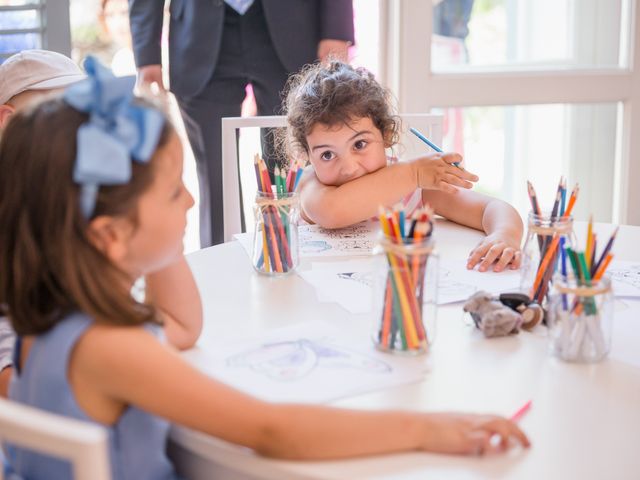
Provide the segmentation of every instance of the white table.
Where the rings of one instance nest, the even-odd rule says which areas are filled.
[[[402,408],[426,411],[442,410],[488,412],[509,415],[528,399],[534,400],[532,408],[519,423],[533,442],[529,451],[516,449],[503,456],[472,458],[421,453],[408,453],[349,460],[317,462],[296,462],[265,459],[247,450],[182,427],[173,427],[171,452],[181,472],[189,479],[225,478],[330,479],[446,478],[451,479],[503,478],[528,479],[554,478],[571,479],[609,479],[640,478],[640,368],[611,359],[595,364],[574,364],[564,363],[548,355],[544,333],[526,333],[499,339],[484,339],[465,318],[459,304],[439,308],[437,335],[431,353],[423,359],[430,367],[430,373],[419,383],[350,398],[332,404],[341,407],[369,409]],[[204,331],[196,349],[186,355],[196,365],[204,361],[206,349],[215,342],[255,333],[303,321],[320,320],[369,335],[372,323],[366,315],[351,315],[336,304],[318,303],[312,287],[296,275],[278,279],[267,278],[254,273],[247,256],[237,241],[192,253],[188,257],[203,298],[205,318]],[[443,256],[464,258],[480,236],[478,232],[440,221],[436,228],[437,247]],[[621,227],[614,250],[619,260],[639,260],[640,227]],[[609,225],[598,225],[599,238],[606,238],[613,228]],[[283,310],[277,298],[287,298],[287,308]],[[581,240],[584,225],[575,227]]]

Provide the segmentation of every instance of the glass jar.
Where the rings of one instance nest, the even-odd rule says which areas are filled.
[[[275,193],[257,192],[254,207],[255,224],[252,262],[255,269],[258,273],[274,276],[284,275],[293,271],[299,264],[298,224],[299,214],[299,198],[297,192]]]
[[[605,277],[589,286],[581,286],[573,276],[565,280],[556,277],[553,288],[554,292],[550,299],[548,309],[548,321],[550,340],[550,352],[562,360],[578,362],[596,362],[607,356],[611,347],[612,327],[614,307],[613,295],[609,278]]]
[[[427,352],[435,334],[436,317],[437,269],[437,258],[434,252],[434,242],[430,236],[411,243],[395,243],[388,237],[383,235],[376,250],[378,254],[374,287],[374,327],[373,340],[377,348],[384,351],[418,354]]]
[[[573,230],[573,220],[572,216],[562,217],[552,217],[548,214],[537,215],[531,212],[528,218],[528,226],[526,239],[522,252],[521,281],[520,285],[521,291],[544,307],[546,305],[549,289],[553,282],[555,272],[560,272],[565,279],[569,268],[565,248],[573,248],[576,242]]]

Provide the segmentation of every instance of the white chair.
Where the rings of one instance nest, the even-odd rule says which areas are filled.
[[[237,131],[242,128],[255,127],[265,128],[286,126],[286,120],[284,116],[263,116],[261,117],[230,117],[222,119],[223,197],[224,231],[225,241],[231,241],[234,234],[241,233],[240,182],[238,149],[236,139]],[[443,116],[434,114],[401,114],[402,124],[402,129],[399,152],[394,152],[402,158],[410,158],[420,156],[432,152],[431,148],[409,132],[409,126],[417,129],[437,145],[441,145]],[[249,158],[241,160],[253,163],[253,156]]]
[[[0,398],[0,442],[4,441],[45,454],[67,459],[72,463],[74,480],[111,480],[108,446],[108,438],[106,429],[89,423],[65,417],[47,412]],[[0,464],[0,480],[5,478]]]

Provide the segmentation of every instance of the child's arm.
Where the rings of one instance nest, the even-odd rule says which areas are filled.
[[[13,348],[15,341],[15,334],[7,317],[0,317],[0,397],[7,397],[9,380],[11,375],[12,367],[12,358]]]
[[[341,228],[370,218],[377,215],[379,205],[392,206],[417,188],[430,188],[452,191],[453,185],[470,189],[473,181],[477,181],[477,176],[449,164],[462,160],[458,154],[437,154],[426,157],[422,157],[411,161],[394,164],[365,175],[338,186],[324,185],[319,181],[311,167],[307,168],[299,186],[301,201],[302,213],[305,219],[326,228]]]
[[[5,366],[0,372],[0,397],[7,398],[8,394],[9,383],[11,376],[12,370],[12,366]]]
[[[509,437],[516,437],[522,445],[528,446],[528,440],[515,424],[499,417],[444,414],[430,414],[393,411],[379,412],[357,411],[319,406],[268,403],[249,396],[210,378],[190,366],[177,354],[166,349],[145,330],[108,326],[93,326],[79,341],[75,349],[70,368],[70,381],[79,404],[90,417],[103,423],[111,424],[120,416],[125,405],[133,405],[174,422],[253,449],[264,455],[281,458],[300,459],[318,459],[348,457],[399,451],[418,450],[464,454],[481,453],[491,449],[490,438],[496,432],[502,437],[501,449],[507,449]]]
[[[505,202],[473,191],[460,190],[453,194],[436,191],[423,191],[423,200],[431,204],[436,213],[448,219],[460,224],[484,231],[487,236],[471,251],[467,264],[467,268],[473,268],[479,263],[479,271],[485,271],[496,261],[493,271],[501,271],[508,265],[514,269],[519,267],[521,259],[520,245],[523,232],[523,224],[519,214],[512,206]]]
[[[178,261],[165,268],[146,277],[146,298],[162,311],[165,322],[164,329],[167,340],[171,344],[179,349],[187,349],[193,346],[201,333],[202,325],[202,307],[200,295],[191,271],[183,255]]]

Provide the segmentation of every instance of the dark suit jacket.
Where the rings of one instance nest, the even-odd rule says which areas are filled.
[[[261,0],[268,28],[277,53],[285,68],[291,72],[297,72],[303,65],[316,61],[318,42],[322,39],[334,39],[354,42],[352,0]],[[224,15],[224,0],[170,0],[169,57],[171,90],[179,96],[186,97],[195,95],[202,90],[214,72],[221,44]],[[161,63],[161,36],[164,2],[160,0],[129,0],[131,29],[136,63],[138,67]]]

